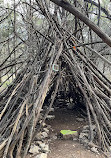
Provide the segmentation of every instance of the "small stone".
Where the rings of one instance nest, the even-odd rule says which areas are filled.
[[[50,129],[51,129],[51,125],[47,125],[47,128]]]
[[[36,141],[36,144],[39,145],[44,142],[40,141]]]
[[[75,141],[79,139],[76,137],[72,139],[74,140],[72,141]]]
[[[42,132],[42,139],[49,137],[48,136],[47,132]]]
[[[34,154],[40,153],[39,152],[40,148],[38,147],[40,146],[32,145],[31,146],[29,150],[29,153]]]
[[[92,151],[95,153],[98,153],[98,151],[96,147],[92,147],[91,150]]]
[[[46,125],[46,123],[43,123],[42,126],[45,127]]]
[[[48,153],[49,151],[49,146],[50,145],[46,144],[43,149],[44,152]]]
[[[87,125],[83,127],[83,130],[89,130],[89,126]]]
[[[51,137],[53,138],[51,139],[56,140],[57,138],[57,136],[55,135]]]
[[[46,144],[41,142],[42,143],[39,143],[40,148],[43,149],[44,149],[44,148]]]
[[[89,133],[89,130],[85,129],[81,132],[84,133]]]
[[[82,118],[76,118],[77,121],[82,122],[85,120]]]
[[[80,142],[81,143],[85,146],[88,147],[89,140],[84,138],[85,139],[81,139]]]
[[[43,137],[41,132],[40,132],[36,134],[35,140],[42,140]]]
[[[48,134],[49,133],[49,129],[45,128],[43,130]]]
[[[54,119],[56,117],[53,115],[49,115],[48,114],[47,119]]]
[[[41,147],[42,152],[49,152],[49,145],[44,143],[40,141],[38,142],[40,149]]]
[[[47,158],[47,154],[46,153],[42,153],[38,155],[34,158]]]
[[[44,151],[48,153],[50,150],[49,149],[49,145],[47,143],[44,149]]]
[[[52,108],[51,107],[50,112],[54,112],[54,108]]]
[[[88,133],[80,133],[79,138],[79,139],[83,139],[84,137],[88,138]]]
[[[64,134],[66,135],[61,134],[63,139],[70,139],[68,140],[72,139],[70,140],[75,140],[75,137],[77,140],[78,136],[78,132],[76,132],[72,134]]]
[[[44,139],[48,137],[48,132],[47,134],[44,130],[44,132],[41,132],[37,133],[36,138],[35,136],[35,140],[40,140]]]

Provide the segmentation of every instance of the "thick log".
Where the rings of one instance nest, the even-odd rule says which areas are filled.
[[[72,5],[68,2],[65,0],[50,0],[53,2],[59,6],[60,6],[71,13],[82,21],[94,31],[105,43],[111,47],[111,38],[106,34],[96,25],[84,15],[76,9],[77,8],[73,6],[75,5]]]

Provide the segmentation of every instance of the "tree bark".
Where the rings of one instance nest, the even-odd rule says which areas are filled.
[[[49,0],[53,2],[54,2],[54,3],[68,11],[78,18],[82,21],[94,31],[105,43],[111,47],[111,38],[106,34],[96,25],[84,15],[75,8],[74,5],[72,5],[68,2],[65,0]]]

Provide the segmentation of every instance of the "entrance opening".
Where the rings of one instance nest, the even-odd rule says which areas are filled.
[[[72,94],[71,90],[67,92],[59,89],[59,90],[55,99],[52,109],[49,114],[51,116],[55,116],[51,118],[53,119],[46,119],[46,123],[51,126],[51,128],[49,136],[49,145],[50,151],[48,154],[48,158],[56,158],[54,157],[61,158],[86,158],[84,157],[91,158],[103,158],[102,154],[98,155],[96,154],[87,149],[86,147],[81,144],[80,143],[78,138],[70,139],[64,139],[60,137],[60,131],[63,130],[68,130],[77,131],[79,136],[84,126],[87,126],[88,124],[87,112],[85,106],[82,96],[77,94],[77,93]]]

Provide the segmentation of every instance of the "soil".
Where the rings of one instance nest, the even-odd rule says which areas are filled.
[[[55,118],[54,120],[47,121],[47,124],[51,125],[52,129],[52,131],[50,133],[50,139],[51,137],[50,146],[50,153],[48,154],[48,158],[106,158],[101,154],[96,154],[86,148],[82,145],[80,144],[78,140],[65,140],[59,139],[57,136],[59,132],[60,134],[60,130],[75,130],[79,132],[81,131],[82,127],[88,124],[87,118],[82,115],[80,111],[75,110],[59,109],[54,112]],[[78,118],[84,118],[82,122],[81,120],[80,122],[76,120]]]

